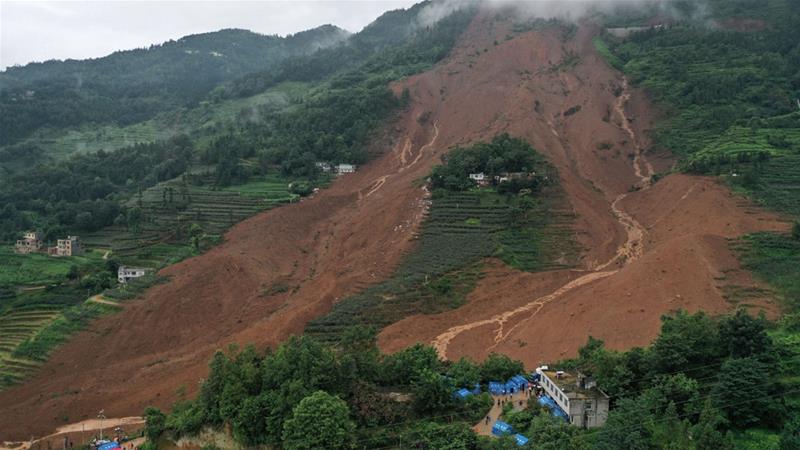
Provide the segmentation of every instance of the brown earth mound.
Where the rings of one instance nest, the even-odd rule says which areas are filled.
[[[585,249],[582,269],[531,274],[514,271],[494,262],[465,307],[440,315],[409,319],[386,329],[379,338],[383,349],[392,351],[417,341],[434,342],[450,357],[465,355],[481,358],[490,350],[504,351],[528,364],[573,353],[589,333],[606,339],[614,347],[646,344],[655,334],[660,313],[676,308],[725,310],[714,283],[726,265],[734,265],[721,237],[756,229],[770,229],[781,226],[771,219],[762,221],[711,181],[680,176],[661,181],[654,188],[625,197],[631,186],[644,184],[651,171],[637,138],[650,119],[641,93],[624,89],[623,79],[604,64],[591,45],[592,27],[583,25],[575,36],[566,36],[559,30],[514,34],[510,21],[492,13],[477,16],[446,62],[394,86],[396,93],[408,87],[413,105],[399,117],[388,137],[378,142],[387,149],[381,157],[303,202],[260,214],[234,227],[219,247],[162,271],[172,280],[149,290],[143,299],[130,302],[121,313],[99,320],[57,351],[33,380],[0,394],[0,441],[47,434],[59,425],[92,417],[103,407],[108,417],[138,414],[149,404],[167,408],[182,385],[190,396],[195,393],[213,351],[233,343],[275,344],[292,334],[300,334],[308,321],[327,312],[337,300],[388,277],[413,242],[413,236],[425,212],[425,192],[417,183],[451,146],[489,139],[503,131],[527,139],[559,168],[562,183],[577,215],[576,236]],[[705,228],[693,222],[718,200],[720,214]],[[488,322],[443,337],[449,329],[483,320]],[[695,213],[660,214],[668,205]],[[622,108],[636,109],[637,120],[630,124]],[[287,287],[286,292],[270,295],[279,286]]]

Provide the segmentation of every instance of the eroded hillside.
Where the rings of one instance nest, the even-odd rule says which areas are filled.
[[[169,406],[182,385],[193,396],[213,351],[232,343],[274,344],[302,331],[308,322],[328,312],[337,300],[389,277],[413,243],[413,236],[424,217],[426,192],[419,182],[452,146],[486,140],[502,132],[526,139],[555,165],[576,216],[575,235],[584,251],[579,269],[534,273],[517,272],[495,261],[470,297],[468,305],[444,314],[409,318],[385,329],[379,338],[383,350],[393,351],[415,342],[433,342],[448,359],[466,355],[478,358],[497,350],[530,364],[572,355],[591,333],[616,348],[647,344],[658,331],[660,315],[674,309],[721,311],[728,309],[721,290],[738,267],[724,239],[757,230],[784,229],[776,217],[759,212],[709,179],[672,175],[650,186],[651,174],[670,165],[669,158],[644,154],[647,143],[645,131],[652,118],[646,99],[600,59],[590,41],[596,29],[584,23],[574,33],[556,28],[514,33],[511,19],[487,13],[477,15],[450,56],[436,68],[392,86],[398,95],[407,87],[412,103],[376,146],[384,155],[304,201],[257,215],[231,229],[222,245],[162,271],[171,281],[153,288],[140,300],[129,303],[121,313],[102,319],[59,350],[31,382],[0,393],[0,430],[8,430],[0,440],[21,439],[53,430],[56,425],[94,416],[100,404],[109,418],[139,414],[146,405]],[[743,274],[736,283],[750,283]]]

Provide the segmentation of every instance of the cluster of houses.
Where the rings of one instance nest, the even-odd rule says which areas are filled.
[[[66,256],[75,256],[84,253],[78,236],[69,236],[65,239],[58,239],[55,247],[45,247],[43,239],[42,233],[35,231],[28,231],[24,233],[22,238],[16,241],[15,248],[15,253],[21,254],[42,253],[57,257]],[[119,283],[125,284],[134,279],[142,277],[152,272],[152,269],[126,266],[120,266],[117,273]]]
[[[469,173],[469,179],[475,182],[479,186],[488,186],[493,181],[496,183],[500,183],[514,179],[528,179],[537,175],[533,172],[505,172],[493,177],[488,176],[483,172]]]
[[[64,239],[58,239],[55,247],[45,247],[42,234],[36,231],[28,231],[23,234],[22,239],[16,241],[15,248],[15,252],[19,254],[41,253],[45,253],[51,256],[61,257],[62,256],[74,256],[82,254],[83,250],[80,242],[78,236],[68,236]]]
[[[324,173],[335,173],[341,175],[341,174],[354,173],[357,167],[356,165],[343,163],[333,165],[327,162],[316,162],[315,165],[318,169]]]

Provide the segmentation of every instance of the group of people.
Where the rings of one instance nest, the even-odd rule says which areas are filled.
[[[541,396],[543,392],[542,388],[536,383],[529,383],[527,386],[516,393],[522,393],[524,398],[530,398],[535,395],[537,398]],[[513,403],[515,393],[512,387],[510,394],[507,394],[507,397],[500,397],[496,398],[496,406],[503,407],[508,403]],[[485,416],[485,422],[488,426],[491,420],[490,415]],[[519,398],[518,403],[519,407],[523,408],[524,404],[524,400]]]

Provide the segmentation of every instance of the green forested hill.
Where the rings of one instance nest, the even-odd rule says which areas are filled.
[[[3,117],[0,127],[0,145],[11,144],[42,126],[58,127],[73,126],[88,122],[128,124],[144,120],[159,112],[195,103],[221,83],[277,64],[290,57],[308,54],[346,39],[348,32],[330,25],[320,27],[285,37],[260,35],[246,30],[231,29],[189,36],[143,49],[116,52],[106,57],[86,60],[50,61],[9,68],[0,75],[0,113]]]
[[[422,70],[445,56],[475,12],[468,8],[457,11],[429,26],[421,26],[418,16],[424,3],[405,10],[389,12],[342,44],[314,52],[303,59],[311,67],[326,67],[332,60],[337,64],[329,71],[314,72],[313,81],[300,95],[285,94],[286,87],[298,83],[266,84],[250,93],[263,97],[268,87],[281,101],[249,102],[247,98],[223,98],[217,90],[206,96],[199,107],[174,114],[162,113],[159,117],[188,119],[189,126],[181,125],[179,135],[167,135],[163,141],[140,143],[116,150],[92,143],[99,150],[72,155],[67,161],[51,159],[34,140],[0,148],[0,240],[11,240],[25,228],[39,228],[51,238],[69,231],[85,234],[112,224],[116,219],[138,214],[125,204],[133,195],[167,179],[179,176],[194,164],[213,174],[209,179],[218,186],[243,183],[251,177],[276,174],[313,179],[317,176],[316,161],[364,163],[367,159],[366,145],[373,131],[403,103],[388,87],[389,82]],[[70,95],[82,95],[84,91],[58,91],[62,97],[43,104],[29,103],[31,117],[43,120],[51,113],[82,106],[70,99]],[[228,109],[241,104],[242,111],[215,114],[215,110]],[[292,59],[278,65],[282,67],[294,67],[298,60]],[[113,106],[125,112],[124,101],[113,101]],[[165,157],[179,147],[180,158]],[[142,126],[144,132],[157,127],[151,122]],[[219,123],[207,124],[209,118],[221,118]],[[299,70],[293,78],[307,79]],[[306,48],[315,39],[305,37]],[[16,127],[12,120],[2,126]],[[85,126],[79,135],[86,135]]]

